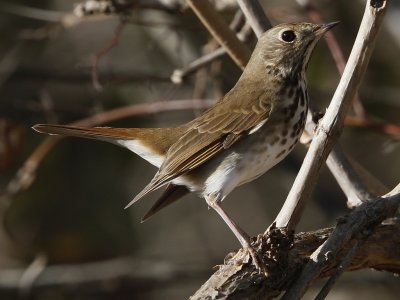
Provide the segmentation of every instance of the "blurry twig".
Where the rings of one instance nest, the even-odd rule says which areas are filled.
[[[335,62],[340,75],[342,75],[344,71],[346,64],[346,60],[344,56],[343,52],[336,38],[334,33],[332,31],[328,31],[325,35],[325,39],[329,49]],[[314,22],[319,23],[323,23],[325,22],[320,11],[312,4],[310,0],[297,0],[298,4],[304,8],[307,12],[310,18]],[[360,118],[365,118],[366,115],[365,110],[358,93],[356,93],[352,103],[355,114]]]
[[[18,283],[18,287],[19,293],[21,297],[28,297],[31,293],[32,288],[35,284],[35,282],[42,272],[46,269],[47,263],[47,257],[43,254],[38,254],[34,259],[31,264],[27,267],[21,275],[21,276]]]
[[[40,92],[40,103],[44,112],[46,116],[46,122],[56,124],[58,119],[56,114],[54,110],[54,103],[52,98],[49,92],[46,88],[43,88]]]
[[[258,0],[237,0],[239,6],[243,12],[257,37],[258,38],[267,30],[272,27],[270,22],[263,11],[263,7],[260,4]]]
[[[346,269],[352,262],[360,248],[362,244],[359,240],[357,240],[354,245],[348,253],[344,257],[338,265],[333,272],[333,273],[324,285],[314,300],[324,300],[328,294],[339,277],[344,273]]]
[[[230,56],[235,62],[239,66],[243,69],[247,63],[250,57],[251,53],[249,49],[240,41],[221,17],[215,10],[213,6],[207,1],[201,1],[187,0],[188,4],[212,36],[218,41],[220,45],[224,47]]]
[[[96,90],[100,92],[103,88],[99,80],[97,69],[98,69],[98,65],[103,56],[107,54],[111,51],[111,49],[117,46],[120,36],[126,24],[126,21],[122,20],[121,20],[114,32],[112,37],[108,44],[94,54],[94,56],[92,66],[92,73],[91,71],[93,85]]]
[[[227,53],[225,47],[219,47],[211,52],[206,54],[195,60],[188,65],[183,68],[174,70],[171,76],[171,81],[176,84],[181,84],[184,78],[197,70],[221,57]],[[240,9],[235,15],[231,22],[229,26],[233,31],[238,32],[237,36],[240,40],[245,42],[249,37],[251,32],[249,27]]]
[[[84,17],[102,14],[118,14],[122,13],[126,14],[135,9],[155,9],[170,12],[181,12],[187,10],[188,6],[185,0],[130,0],[119,1],[107,0],[86,0],[76,4],[74,11],[75,14],[80,17]],[[221,11],[230,11],[237,8],[237,5],[235,1],[219,0],[207,0],[213,3],[216,10]]]
[[[21,47],[21,42],[18,42],[9,50],[0,59],[0,86],[2,86],[4,82],[8,80],[8,78],[12,75],[19,65],[19,54]]]
[[[19,4],[12,3],[10,1],[5,3],[4,2],[0,4],[0,11],[4,12],[18,16],[49,22],[61,22],[65,15],[65,12],[54,11],[50,10],[31,7]]]
[[[163,101],[148,103],[131,105],[100,113],[90,117],[71,123],[70,125],[83,126],[94,126],[133,116],[157,113],[162,112],[195,109],[204,109],[210,107],[214,101],[212,100],[198,100],[193,99],[189,100],[179,100]],[[35,150],[28,158],[23,165],[17,172],[15,177],[9,182],[5,190],[1,195],[3,199],[3,205],[9,204],[4,202],[7,198],[29,187],[34,180],[36,171],[38,167],[47,154],[57,143],[62,137],[58,136],[47,137]]]
[[[395,124],[370,120],[366,118],[362,118],[355,116],[347,116],[345,120],[345,124],[349,126],[360,127],[374,130],[378,132],[386,134],[394,138],[399,139],[400,139],[400,125]]]
[[[360,176],[360,173],[365,175],[366,171],[364,169],[356,171],[351,161],[342,150],[339,144],[336,144],[327,159],[326,163],[333,176],[334,176],[344,194],[346,195],[348,207],[355,207],[359,205],[364,201],[368,201],[376,195],[370,191],[370,181],[366,181],[364,177]]]
[[[246,18],[246,21],[241,30],[237,35],[238,39],[242,41],[246,41],[249,35],[249,27],[250,25],[258,38],[264,31],[272,27],[270,22],[263,12],[262,7],[257,0],[242,0],[237,2]],[[171,77],[171,81],[177,84],[181,83],[184,77],[201,67],[222,56],[229,50],[225,47],[221,47],[210,53],[194,61],[188,66],[182,69],[178,69],[174,71]],[[220,24],[214,25],[212,21],[215,16],[211,12],[208,17],[209,12],[205,11],[200,19],[208,25],[205,25],[213,36],[217,31],[217,35],[222,35],[221,41],[226,34],[225,30],[221,30]],[[237,22],[235,18],[230,26],[231,30],[236,31]],[[234,60],[234,56],[241,56],[240,52],[235,54],[229,53]],[[238,66],[242,66],[242,65],[237,62]],[[243,60],[247,61],[243,56]],[[235,52],[235,49],[231,50]]]
[[[21,292],[21,281],[29,271],[32,280],[29,281],[29,296],[35,295],[37,291],[55,288],[71,292],[82,293],[83,288],[87,291],[104,292],[104,286],[113,287],[117,288],[121,285],[128,283],[130,288],[145,288],[145,286],[154,286],[154,284],[166,284],[183,280],[202,278],[208,271],[203,265],[187,262],[179,264],[168,261],[158,261],[153,258],[149,259],[133,257],[121,257],[107,260],[77,264],[45,265],[43,261],[34,263],[39,265],[34,267],[35,271],[32,270],[32,265],[27,268],[0,269],[0,299],[9,299],[10,292]]]

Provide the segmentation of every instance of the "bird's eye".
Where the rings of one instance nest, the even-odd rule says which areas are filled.
[[[295,32],[291,30],[286,30],[282,32],[281,31],[280,37],[282,41],[289,43],[293,42],[295,40],[296,36]]]

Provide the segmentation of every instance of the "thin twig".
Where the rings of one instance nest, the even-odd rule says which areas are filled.
[[[377,193],[375,194],[370,191],[370,186],[365,184],[365,179],[360,176],[359,172],[366,173],[365,169],[357,171],[341,148],[339,144],[336,144],[333,148],[327,159],[327,165],[330,171],[335,178],[344,193],[347,197],[349,207],[354,207],[362,203],[363,199],[366,201],[383,193]],[[314,113],[310,110],[309,110],[305,129],[301,138],[301,143],[308,145],[312,139],[313,134],[317,126],[312,116]]]
[[[75,5],[74,13],[80,17],[86,17],[101,14],[122,14],[120,13],[129,14],[132,10],[145,9],[153,9],[160,10],[172,13],[177,12],[181,12],[187,10],[188,8],[186,1],[182,0],[128,0],[121,1],[99,0],[85,0]],[[211,0],[212,3],[218,11],[231,11],[238,8],[235,1],[217,0]]]
[[[343,152],[339,144],[335,145],[327,159],[326,163],[342,190],[345,194],[347,198],[348,206],[351,207],[355,207],[359,205],[364,201],[368,201],[377,195],[375,195],[370,192],[369,189],[354,168]]]
[[[34,285],[36,280],[45,269],[47,265],[48,261],[47,257],[42,253],[39,253],[34,259],[30,265],[26,268],[22,274],[18,283],[18,288],[20,296],[24,298],[25,297],[29,296]]]
[[[361,242],[357,241],[356,243],[338,265],[333,273],[315,298],[314,300],[324,300],[332,288],[335,283],[341,275],[345,272],[346,268],[350,265],[360,248],[360,246]]]
[[[315,187],[320,169],[341,132],[345,115],[352,100],[361,82],[370,58],[387,5],[387,1],[381,1],[381,6],[377,8],[374,7],[376,1],[368,1],[366,7],[365,13],[346,68],[324,117],[319,124],[315,135],[300,170],[285,202],[276,220],[277,227],[284,227],[290,230],[294,229],[299,221],[303,212],[306,203]]]
[[[171,76],[171,81],[176,84],[181,84],[184,78],[189,75],[206,65],[223,56],[227,53],[224,47],[219,47],[211,52],[206,54],[195,60],[188,65],[183,68],[174,70]],[[242,41],[248,40],[250,30],[247,30],[248,27],[245,21],[243,13],[239,9],[229,25],[232,31],[237,32],[238,30],[237,37]]]
[[[187,2],[203,24],[212,35],[226,50],[230,56],[235,62],[239,66],[243,69],[246,65],[250,57],[251,53],[249,49],[239,40],[229,27],[222,19],[215,10],[209,1],[201,1],[187,0]]]
[[[46,9],[41,9],[13,3],[12,4],[10,0],[9,3],[1,3],[0,7],[0,11],[19,16],[47,22],[61,22],[65,14],[64,12],[54,11]]]
[[[114,32],[113,35],[112,39],[108,42],[108,44],[94,54],[93,58],[92,69],[91,76],[92,74],[92,82],[94,87],[97,91],[101,91],[104,89],[103,88],[99,80],[98,74],[97,69],[98,71],[98,65],[103,56],[110,52],[112,48],[116,47],[118,43],[121,34],[124,28],[125,28],[126,22],[121,20]]]
[[[272,27],[271,23],[264,13],[263,8],[260,4],[258,0],[236,0],[239,6],[243,12],[257,37],[258,38],[267,30]]]
[[[1,57],[0,58],[0,68],[1,72],[0,75],[0,87],[2,86],[4,82],[6,82],[17,69],[20,63],[19,58],[21,54],[20,53],[22,42],[17,42]]]
[[[361,118],[353,116],[347,116],[345,120],[345,124],[350,126],[359,127],[375,130],[375,131],[386,134],[394,138],[399,139],[400,139],[400,125],[384,122],[370,120],[366,118]]]
[[[207,271],[203,265],[187,262],[179,264],[168,261],[163,261],[152,258],[124,257],[117,258],[99,261],[74,264],[46,265],[40,267],[40,276],[34,276],[30,288],[30,296],[38,291],[47,290],[54,288],[82,293],[82,289],[99,292],[104,284],[111,283],[114,288],[116,283],[123,285],[128,282],[130,287],[144,288],[156,284],[162,285],[190,278],[197,279],[204,277]],[[1,299],[9,299],[10,292],[18,292],[21,286],[20,283],[21,278],[27,273],[27,269],[22,267],[8,268],[0,268],[0,295]]]
[[[171,76],[171,81],[175,84],[180,84],[182,83],[184,78],[199,69],[213,61],[221,57],[226,54],[226,50],[222,47],[219,48],[211,52],[200,57],[192,62],[187,66],[183,68],[174,70]]]

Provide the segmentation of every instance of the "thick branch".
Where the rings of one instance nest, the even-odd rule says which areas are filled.
[[[246,262],[246,256],[241,249],[230,257],[191,298],[191,300],[210,299],[269,299],[278,296],[281,292],[289,287],[291,282],[298,276],[298,270],[302,268],[308,256],[324,242],[334,229],[330,228],[311,232],[295,234],[294,244],[285,263],[286,268],[274,267],[266,278],[259,276],[252,265]],[[400,253],[395,246],[400,243],[400,220],[394,220],[387,224],[378,226],[374,232],[365,242],[345,270],[352,271],[367,268],[373,268],[396,273],[400,273]],[[335,257],[329,257],[328,263],[317,278],[329,277],[336,269],[348,250],[352,248],[356,240],[350,240]],[[268,242],[264,240],[264,248]]]
[[[347,216],[339,220],[335,229],[326,242],[322,245],[310,256],[310,260],[302,270],[301,274],[282,299],[286,300],[299,299],[302,297],[311,283],[327,268],[332,257],[334,258],[341,253],[345,255],[350,249],[346,248],[350,241],[357,242],[366,238],[375,230],[378,225],[389,216],[393,215],[397,210],[400,204],[400,194],[397,190],[400,185],[391,192],[386,195],[377,198],[370,202],[366,202],[359,206]],[[398,251],[398,244],[394,243],[392,246],[394,251]],[[396,190],[397,194],[393,194]]]

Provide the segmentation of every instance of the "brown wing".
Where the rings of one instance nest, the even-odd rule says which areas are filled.
[[[252,91],[251,98],[246,103],[242,103],[243,96],[248,98],[249,95],[244,95],[240,89],[234,89],[223,98],[216,105],[188,124],[188,130],[179,140],[172,145],[167,153],[165,160],[152,180],[126,207],[130,206],[146,194],[155,190],[174,179],[187,172],[201,165],[224,149],[228,148],[244,136],[257,130],[267,121],[272,109],[272,105],[269,94],[259,89],[247,87]]]

